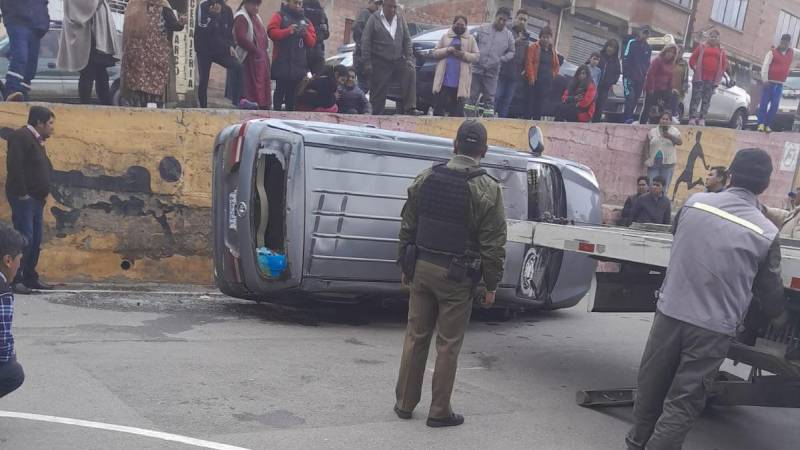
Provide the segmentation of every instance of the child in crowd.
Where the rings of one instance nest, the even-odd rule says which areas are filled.
[[[337,93],[337,103],[339,107],[339,112],[346,114],[371,114],[371,106],[364,92],[357,86],[357,78],[355,70],[351,68],[345,72],[345,75],[338,78],[339,82],[339,87]]]
[[[13,280],[20,266],[25,241],[22,235],[6,224],[0,222],[0,397],[3,397],[21,386],[24,380],[24,373],[22,367],[16,360],[12,330],[14,302],[14,296],[10,284]]]
[[[599,52],[593,52],[590,57],[586,64],[588,65],[592,80],[594,82],[595,86],[599,86],[600,84],[602,74],[602,70],[599,66],[601,60],[601,56]]]

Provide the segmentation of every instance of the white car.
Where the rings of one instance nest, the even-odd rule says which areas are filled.
[[[746,128],[751,101],[750,95],[743,89],[737,86],[735,82],[725,73],[723,79],[712,98],[708,114],[705,119],[708,125],[719,125],[741,130]],[[605,109],[605,116],[621,116],[624,108],[624,91],[621,79],[613,88],[613,93],[609,96]],[[690,106],[692,91],[691,81],[693,76],[693,71],[689,69],[689,88],[682,103],[678,105],[681,121],[688,122],[688,113]],[[644,99],[644,93],[636,109],[636,118],[640,115]],[[686,53],[682,56],[687,62],[691,56],[691,53]],[[660,52],[653,51],[653,58],[657,57]]]

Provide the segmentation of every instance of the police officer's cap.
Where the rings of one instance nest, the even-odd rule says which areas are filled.
[[[459,146],[459,149],[467,152],[474,153],[481,151],[487,144],[487,131],[484,125],[476,119],[468,119],[461,124],[458,130],[456,140]]]
[[[769,185],[771,176],[773,169],[772,159],[765,150],[758,148],[748,148],[737,151],[729,170],[732,177],[731,186],[740,187],[747,189],[756,194],[761,194]]]

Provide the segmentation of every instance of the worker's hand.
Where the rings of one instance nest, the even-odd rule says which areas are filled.
[[[489,308],[493,306],[495,302],[496,295],[496,291],[492,291],[494,292],[486,292],[483,300],[480,304],[485,308]]]
[[[289,26],[290,32],[293,35],[297,33],[299,29],[299,27],[297,24],[293,24]]]
[[[455,47],[447,47],[447,55],[452,55],[455,51],[456,50]]]

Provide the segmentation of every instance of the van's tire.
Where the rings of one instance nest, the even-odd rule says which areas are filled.
[[[733,115],[729,123],[728,127],[737,130],[742,130],[746,129],[747,125],[747,111],[741,108],[736,110]]]
[[[518,287],[518,294],[525,298],[542,301],[549,299],[560,269],[561,261],[561,255],[559,251],[537,246],[526,246],[525,256],[522,261],[522,265]]]

